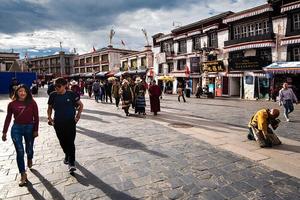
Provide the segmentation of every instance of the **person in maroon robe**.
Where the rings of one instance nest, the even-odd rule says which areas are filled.
[[[154,115],[157,115],[157,112],[161,111],[160,110],[160,97],[162,93],[161,94],[161,90],[159,86],[157,84],[156,86],[156,81],[154,80],[153,79],[152,83],[149,88],[149,92],[150,102],[151,112],[154,112]]]

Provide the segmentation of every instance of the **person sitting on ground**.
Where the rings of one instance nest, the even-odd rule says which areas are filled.
[[[276,118],[278,118],[280,113],[278,109],[262,109],[258,111],[257,111],[255,115],[253,116],[252,117],[248,125],[249,129],[248,138],[250,140],[256,140],[260,147],[271,147],[274,145],[279,145],[282,143],[281,142],[278,137],[277,137],[273,131],[274,130],[279,126],[280,120]],[[268,126],[271,125],[272,129]]]

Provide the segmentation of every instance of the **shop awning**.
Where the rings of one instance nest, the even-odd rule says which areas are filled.
[[[163,75],[165,76],[160,76],[159,75],[158,80],[167,81],[165,82],[170,81],[174,81],[175,80],[173,76],[169,76]]]
[[[282,13],[293,10],[300,8],[300,1],[295,1],[297,2],[290,3],[285,5],[281,7],[281,13]]]
[[[232,45],[224,47],[224,52],[229,52],[241,50],[248,49],[258,48],[275,47],[275,42],[273,41],[269,41],[270,40],[266,41],[252,42],[245,43],[241,43],[234,45]]]
[[[110,71],[104,76],[108,77],[112,77],[116,74],[115,73],[114,71]]]
[[[105,77],[105,75],[109,72],[107,71],[102,71],[104,72],[100,72],[96,74],[96,77]]]
[[[267,4],[246,10],[230,15],[226,18],[223,21],[224,24],[240,20],[244,18],[248,18],[254,16],[267,12],[269,12],[273,11],[271,4]]]
[[[147,70],[148,69],[139,69],[137,70],[131,70],[127,72],[130,74],[146,74]]]
[[[119,77],[125,72],[122,71],[120,71],[115,74],[114,75],[115,77]]]
[[[299,44],[300,42],[300,37],[298,36],[294,36],[292,37],[283,38],[282,40],[281,43],[282,46],[286,45],[295,44]]]
[[[264,71],[268,73],[279,74],[295,74],[300,73],[300,61],[296,61],[294,62],[279,62],[273,63],[268,66],[263,68]]]

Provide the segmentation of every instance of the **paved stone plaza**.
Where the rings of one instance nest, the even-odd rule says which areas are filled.
[[[86,97],[82,99],[85,107],[80,121],[77,126],[77,135],[76,142],[77,170],[73,176],[68,173],[67,166],[63,164],[63,153],[60,147],[53,128],[47,124],[46,110],[47,106],[47,96],[43,90],[36,99],[38,103],[40,112],[40,135],[35,142],[34,170],[28,171],[30,183],[27,187],[18,187],[17,182],[19,178],[16,162],[14,148],[10,137],[6,143],[1,142],[0,155],[0,199],[121,199],[209,199],[213,200],[226,199],[234,199],[238,200],[247,199],[300,199],[300,179],[286,174],[257,162],[218,147],[186,134],[191,129],[197,127],[218,133],[220,129],[233,130],[242,137],[246,137],[247,131],[245,127],[250,117],[257,109],[272,106],[278,107],[277,103],[257,101],[243,101],[236,99],[187,99],[187,103],[179,103],[176,96],[164,96],[162,102],[162,111],[156,118],[149,113],[149,106],[146,117],[136,116],[125,117],[123,110],[115,108],[114,104],[98,103]],[[300,143],[300,123],[298,119],[300,115],[300,110],[298,105],[295,112],[291,116],[293,122],[287,123],[282,120],[281,126],[277,132],[280,136]],[[4,96],[0,96],[0,123],[3,124],[9,99]],[[256,143],[246,143],[256,149]],[[182,130],[177,132],[176,126]],[[231,134],[230,130],[225,134]]]

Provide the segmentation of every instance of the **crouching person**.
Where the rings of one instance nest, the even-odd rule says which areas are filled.
[[[251,140],[256,140],[260,147],[271,147],[274,145],[279,145],[282,143],[281,142],[278,137],[277,137],[273,131],[277,128],[281,120],[277,119],[280,113],[278,109],[262,109],[258,111],[257,111],[255,115],[253,116],[252,117],[248,125],[249,129],[248,139]]]

